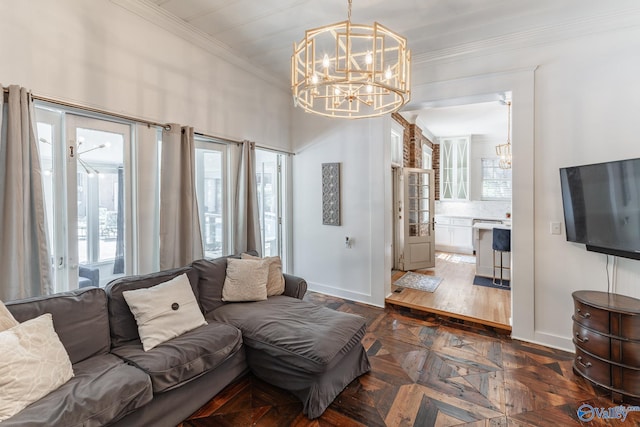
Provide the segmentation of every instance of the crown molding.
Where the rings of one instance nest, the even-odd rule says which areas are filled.
[[[281,79],[277,79],[271,74],[251,63],[247,58],[239,56],[227,45],[212,37],[203,31],[189,24],[148,0],[110,0],[110,2],[117,5],[159,27],[201,48],[211,54],[249,73],[274,86],[286,91],[290,89]]]
[[[640,1],[637,6],[629,7],[618,11],[580,17],[567,21],[545,25],[541,25],[531,29],[484,39],[412,56],[413,65],[448,60],[454,60],[464,57],[474,57],[502,53],[506,51],[520,50],[548,45],[556,44],[568,40],[608,32],[616,31],[633,27],[638,28],[638,23],[640,19]]]

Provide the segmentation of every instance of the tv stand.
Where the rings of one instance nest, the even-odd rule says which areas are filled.
[[[574,302],[573,327],[573,341],[576,351],[573,367],[574,372],[596,385],[610,392],[612,400],[617,403],[624,402],[636,404],[640,403],[640,299],[605,292],[589,291],[577,291],[572,294]]]

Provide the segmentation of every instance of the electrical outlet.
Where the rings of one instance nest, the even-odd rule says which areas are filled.
[[[559,222],[551,222],[550,225],[550,233],[554,235],[560,235],[561,233],[561,223]]]

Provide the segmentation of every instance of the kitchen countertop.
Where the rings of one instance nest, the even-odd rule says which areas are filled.
[[[495,228],[511,229],[511,224],[489,223],[478,222],[473,225],[474,230],[475,229],[480,229],[489,230]]]

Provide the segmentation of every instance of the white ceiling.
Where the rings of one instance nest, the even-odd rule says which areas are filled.
[[[418,114],[417,125],[435,137],[471,135],[482,135],[487,138],[507,140],[508,109],[505,104],[497,101],[486,102],[445,107],[430,108],[410,113],[402,113],[407,118],[412,119],[411,115]]]
[[[407,38],[414,65],[485,44],[519,46],[549,41],[550,37],[568,38],[580,31],[593,31],[605,17],[624,15],[624,7],[635,7],[633,0],[377,0],[353,0],[351,22],[367,24],[377,21]],[[175,17],[197,32],[202,32],[221,43],[224,48],[269,75],[271,80],[288,88],[290,76],[290,59],[294,42],[298,42],[303,38],[305,30],[346,20],[348,0],[138,0]],[[464,123],[468,128],[455,133],[496,133],[506,124],[504,106],[494,102],[465,107],[452,107],[421,112],[419,122],[425,123],[436,137],[449,133],[453,122]],[[470,126],[474,123],[487,127],[491,122],[495,126],[485,129]],[[455,118],[459,114],[465,118]]]
[[[609,2],[597,0],[353,0],[352,23],[372,24],[375,20],[406,37],[416,63],[436,52],[486,40],[498,41],[526,33],[529,38],[549,30],[604,13],[608,4],[624,3],[630,0],[617,0]],[[288,84],[293,43],[302,40],[305,30],[346,20],[348,0],[141,0],[150,2],[229,47],[231,51],[270,73]],[[608,6],[609,11],[616,6]]]

